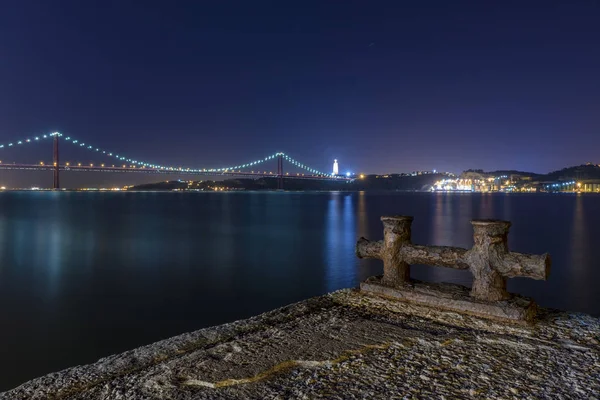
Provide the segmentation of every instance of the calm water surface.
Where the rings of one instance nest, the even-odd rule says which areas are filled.
[[[341,288],[356,286],[362,279],[381,272],[380,261],[357,259],[353,251],[357,237],[382,238],[380,214],[414,214],[413,243],[472,247],[471,218],[499,218],[513,221],[508,243],[513,251],[552,254],[553,266],[549,282],[513,278],[509,283],[509,290],[533,297],[542,305],[600,315],[600,262],[594,254],[600,247],[600,195],[541,195],[390,193],[94,193],[10,192],[0,193],[0,384],[3,391],[37,376],[79,364],[188,331],[244,318],[290,303]],[[418,266],[413,268],[414,278],[470,284],[469,272]]]

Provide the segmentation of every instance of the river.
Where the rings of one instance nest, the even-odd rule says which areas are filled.
[[[284,305],[341,288],[353,287],[366,277],[381,273],[381,263],[376,260],[357,260],[353,248],[358,237],[382,238],[381,214],[413,214],[413,243],[472,247],[471,218],[495,218],[513,221],[508,244],[513,251],[551,254],[553,262],[550,280],[509,279],[509,290],[532,297],[542,306],[600,315],[600,261],[597,255],[600,247],[600,197],[595,195],[553,194],[338,193],[240,192],[226,193],[0,192],[0,327],[0,392],[32,378],[189,331],[251,316]],[[411,275],[419,279],[470,284],[469,272],[414,265]]]

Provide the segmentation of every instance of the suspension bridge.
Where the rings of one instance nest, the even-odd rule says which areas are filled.
[[[58,132],[55,132],[0,145],[0,151],[25,145],[50,140],[53,145],[53,159],[52,163],[41,162],[37,164],[0,163],[0,170],[53,171],[53,189],[60,189],[60,172],[97,172],[167,174],[179,174],[209,176],[266,177],[277,178],[278,188],[283,189],[284,178],[323,180],[351,181],[351,178],[324,173],[300,163],[283,152],[278,152],[256,160],[233,166],[213,168],[192,168],[177,166],[160,165],[144,161],[132,159],[124,155],[99,148]],[[59,145],[62,142],[91,151],[111,160],[111,162],[85,164],[68,162],[61,164],[59,154]],[[296,173],[284,172],[284,161],[291,166],[304,172]],[[264,168],[267,162],[277,161],[277,171],[268,171]]]

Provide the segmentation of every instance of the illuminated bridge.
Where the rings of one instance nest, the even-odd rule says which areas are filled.
[[[65,136],[58,132],[50,133],[0,145],[0,151],[43,141],[53,141],[53,160],[51,164],[42,162],[38,164],[0,163],[0,170],[20,170],[53,171],[53,189],[60,189],[60,173],[70,171],[93,172],[169,174],[180,174],[210,176],[272,177],[278,179],[278,188],[282,189],[284,178],[323,180],[349,181],[353,179],[324,173],[300,163],[283,152],[278,152],[256,160],[226,167],[200,168],[160,165],[144,161],[132,159],[124,155],[96,147],[88,143],[82,142],[70,136]],[[59,141],[96,153],[110,161],[104,163],[87,164],[68,162],[61,165],[59,155]],[[297,173],[284,172],[284,162],[287,162],[289,166],[302,171]],[[277,171],[266,170],[269,163],[277,162]]]

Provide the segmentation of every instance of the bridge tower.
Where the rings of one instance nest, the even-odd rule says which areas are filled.
[[[278,162],[278,167],[277,174],[278,178],[277,187],[278,190],[283,190],[283,158],[282,154],[279,154],[277,158]]]
[[[53,162],[54,167],[53,174],[54,174],[53,189],[56,190],[60,189],[59,176],[59,136],[56,132],[54,135],[53,144]]]

